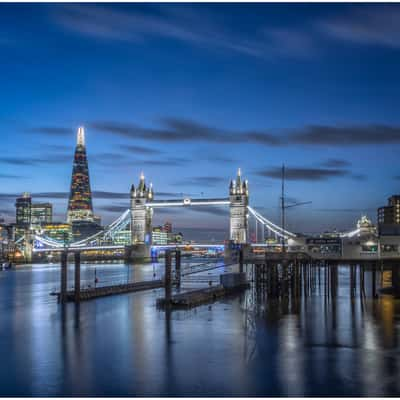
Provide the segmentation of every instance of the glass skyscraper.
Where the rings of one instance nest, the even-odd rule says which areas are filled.
[[[29,193],[24,193],[22,196],[16,199],[16,227],[25,229],[30,227],[31,221],[31,211],[32,201],[31,197]]]
[[[93,222],[94,218],[93,214],[92,197],[90,185],[88,165],[85,143],[84,128],[80,127],[77,134],[77,143],[74,156],[72,175],[69,199],[67,215],[67,223],[86,222]]]

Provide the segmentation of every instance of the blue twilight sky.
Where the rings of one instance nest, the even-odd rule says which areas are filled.
[[[65,217],[77,126],[85,125],[88,156],[95,211],[108,224],[128,206],[128,191],[132,182],[137,183],[141,171],[152,181],[158,199],[184,195],[211,197],[227,197],[229,180],[240,166],[250,185],[250,203],[273,221],[279,220],[280,167],[283,162],[287,167],[287,193],[292,201],[312,201],[311,205],[288,210],[288,227],[295,231],[310,232],[333,228],[344,229],[352,227],[362,212],[376,220],[376,207],[385,204],[387,196],[398,192],[400,181],[399,149],[400,143],[400,5],[362,4],[121,4],[0,4],[0,130],[1,134],[0,173],[0,214],[7,220],[14,220],[14,196],[24,191],[31,192],[35,201],[54,201],[57,221]],[[213,209],[157,212],[156,223],[170,218],[177,227],[226,229],[228,223],[224,210]]]

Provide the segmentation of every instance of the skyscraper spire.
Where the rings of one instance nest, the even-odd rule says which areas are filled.
[[[93,216],[92,197],[90,185],[88,165],[85,144],[84,129],[83,127],[79,127],[77,135],[77,145],[75,150],[72,174],[70,191],[67,215],[67,221],[70,223],[80,221],[84,221],[93,222]]]
[[[84,146],[85,146],[85,138],[84,127],[82,126],[78,128],[77,137],[77,145]]]

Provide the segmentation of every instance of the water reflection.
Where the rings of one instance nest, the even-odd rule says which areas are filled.
[[[280,389],[273,394],[294,395],[379,395],[398,394],[400,389],[397,378],[399,371],[399,360],[398,335],[400,310],[398,301],[389,296],[382,296],[376,301],[372,296],[372,282],[371,271],[364,271],[364,288],[360,286],[356,288],[356,296],[351,297],[349,270],[349,266],[340,266],[337,272],[337,288],[328,289],[337,291],[337,295],[327,296],[317,286],[309,297],[304,296],[300,299],[283,297],[268,300],[262,291],[255,289],[248,291],[244,306],[246,333],[245,343],[246,349],[245,354],[247,362],[254,364],[260,369],[259,364],[269,362],[276,366],[279,374]],[[382,276],[377,276],[377,281],[386,284],[391,281],[387,271],[383,271]],[[266,341],[274,343],[271,334],[277,337],[276,350],[266,345]],[[362,278],[359,274],[356,282],[361,282]]]
[[[274,299],[268,298],[266,291],[256,285],[240,296],[232,297],[196,309],[164,312],[155,307],[156,299],[164,294],[162,289],[109,297],[81,303],[60,305],[49,294],[59,283],[59,271],[56,266],[38,265],[0,273],[0,351],[7,363],[0,363],[0,395],[11,395],[212,395],[398,395],[400,391],[398,377],[400,371],[398,337],[400,309],[398,301],[387,295],[373,300],[371,271],[365,270],[363,278],[357,269],[357,282],[365,281],[364,293],[358,282],[353,297],[349,266],[339,266],[330,281],[337,281],[336,295],[326,295],[324,269],[318,271],[310,281],[307,296],[284,296]],[[86,284],[92,283],[95,267],[101,281],[159,279],[163,272],[161,263],[130,266],[122,264],[83,264],[81,277]],[[378,272],[376,279],[384,285],[390,283],[390,272]],[[74,277],[70,269],[70,285]]]

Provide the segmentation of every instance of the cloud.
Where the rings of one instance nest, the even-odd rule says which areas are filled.
[[[320,164],[321,166],[331,168],[336,168],[347,167],[351,165],[351,164],[349,161],[341,159],[331,158],[330,158]]]
[[[293,29],[289,29],[282,27],[284,28],[264,28],[263,33],[267,41],[270,50],[273,49],[276,54],[287,57],[307,57],[315,53],[315,44],[312,35],[303,31]]]
[[[175,215],[183,213],[181,212],[183,211],[179,208],[158,208],[154,210],[154,216],[161,215],[165,216],[168,215]]]
[[[242,143],[259,144],[267,146],[286,146],[296,144],[315,146],[321,146],[328,145],[342,147],[361,145],[379,145],[400,143],[400,126],[371,124],[367,125],[350,125],[346,126],[334,125],[309,125],[298,129],[282,130],[278,132],[266,129],[262,130],[248,130],[236,131],[212,127],[198,122],[179,118],[164,118],[159,121],[160,128],[147,128],[132,124],[124,124],[113,122],[95,122],[91,124],[92,128],[105,133],[118,135],[132,139],[138,139],[150,141],[169,142],[205,142],[226,144],[233,143]]]
[[[22,179],[26,177],[21,175],[10,174],[0,173],[0,179]]]
[[[312,210],[318,212],[337,213],[356,213],[360,214],[360,212],[375,212],[378,210],[375,208],[323,208],[319,209],[317,208]]]
[[[68,198],[69,194],[68,192],[40,192],[38,193],[31,193],[32,198],[38,198],[43,199],[41,198],[48,199],[63,199]]]
[[[160,192],[156,191],[155,194],[156,197],[176,197],[180,198],[185,197],[191,197],[194,195],[190,193],[186,193],[164,192]]]
[[[11,217],[15,217],[15,210],[11,209],[0,209],[0,219],[3,216]]]
[[[119,192],[99,191],[94,191],[92,192],[93,198],[100,199],[126,199],[130,198],[130,194],[128,189],[127,192]]]
[[[165,166],[169,167],[180,166],[187,163],[191,162],[192,160],[182,157],[167,157],[169,158],[161,159],[137,160],[137,164],[139,165],[154,166]]]
[[[41,144],[41,148],[43,148],[47,149],[52,152],[70,153],[74,150],[71,147],[71,146],[55,144]]]
[[[190,206],[190,210],[195,212],[198,213],[203,213],[210,214],[216,216],[224,216],[228,215],[229,212],[226,206],[225,208],[222,207],[210,205],[208,206]]]
[[[37,157],[20,157],[12,156],[0,157],[0,164],[4,164],[16,166],[33,166],[51,164],[55,164],[64,163],[68,161],[72,161],[72,156],[65,154],[66,155],[60,154],[50,154],[45,156]]]
[[[9,200],[14,199],[20,195],[20,194],[1,193],[0,194],[0,200]]]
[[[27,166],[32,166],[36,164],[37,163],[37,159],[24,158],[16,157],[5,156],[1,157],[0,158],[0,163],[3,164],[13,165],[20,166],[18,165]]]
[[[109,121],[93,121],[87,125],[91,128],[104,134],[117,135],[132,140],[141,140],[153,143],[173,143],[192,142],[218,144],[240,144],[245,143],[270,147],[295,145],[348,147],[362,145],[373,145],[400,144],[400,126],[383,124],[349,125],[308,125],[295,129],[287,129],[273,130],[268,128],[255,130],[250,129],[238,130],[227,129],[210,126],[200,122],[183,118],[165,117],[157,120],[157,127],[146,127],[133,123],[125,123]],[[117,166],[134,162],[142,165],[177,166],[193,161],[192,159],[181,157],[160,157],[162,151],[148,146],[127,143],[119,148],[141,155],[146,156],[152,155],[159,155],[153,158],[133,159],[125,154],[108,152],[99,154],[89,155],[90,162],[111,166]],[[14,157],[0,157],[0,163],[6,163],[14,165],[30,165],[71,161],[72,156],[68,154],[50,154],[46,156],[28,158]],[[237,162],[231,158],[217,155],[212,161],[218,163]],[[327,160],[326,163],[341,163],[345,163],[345,160]],[[195,154],[196,159],[202,158]]]
[[[121,214],[127,210],[129,208],[128,205],[119,205],[114,204],[110,205],[107,205],[98,207],[98,209],[104,211],[112,213],[117,213]]]
[[[248,132],[243,132],[243,141],[251,142],[257,144],[268,145],[272,145],[274,146],[282,144],[282,138],[278,136],[275,136],[266,132],[263,132],[252,131]]]
[[[73,129],[67,127],[53,126],[42,126],[40,127],[33,127],[28,129],[28,132],[34,133],[47,134],[45,135],[57,136],[72,135],[73,133]]]
[[[300,130],[295,131],[287,138],[289,142],[298,144],[317,145],[349,146],[377,144],[391,144],[400,143],[400,126],[381,125],[347,126],[311,125],[310,125]]]
[[[189,162],[193,160],[182,157],[165,157],[159,156],[156,158],[141,159],[135,158],[130,157],[120,153],[102,153],[100,154],[95,154],[88,157],[89,163],[94,163],[96,164],[113,168],[117,168],[129,165],[135,164],[138,169],[145,166],[162,166],[169,167],[180,166]]]
[[[367,175],[363,174],[352,174],[351,176],[353,180],[362,181],[368,180],[367,179]]]
[[[251,33],[238,32],[236,26],[225,23],[221,20],[214,20],[219,17],[209,13],[206,7],[199,8],[180,5],[176,6],[171,5],[154,7],[148,6],[144,9],[132,5],[123,9],[111,5],[103,6],[91,4],[83,5],[70,5],[58,9],[54,16],[54,22],[74,33],[104,41],[116,41],[141,44],[157,38],[179,41],[191,45],[203,48],[227,51],[258,58],[267,58],[273,56],[302,56],[311,49],[311,39],[304,33],[283,29],[272,29],[255,26]]]
[[[356,8],[351,8],[349,13],[321,21],[317,23],[317,28],[330,37],[341,40],[358,44],[371,45],[375,45],[397,49],[400,48],[400,10],[398,6],[386,5],[379,5],[367,6],[363,5]]]
[[[194,121],[182,118],[175,118],[165,117],[158,121],[160,126],[157,128],[148,128],[140,126],[136,124],[107,121],[96,121],[89,124],[91,128],[104,133],[118,135],[126,138],[165,142],[194,142],[196,141],[216,143],[241,143],[246,141],[268,145],[277,145],[281,144],[281,137],[273,135],[264,131],[256,131],[252,130],[244,131],[236,131],[217,128],[213,127]]]
[[[61,9],[56,15],[56,21],[65,27],[80,34],[103,39],[133,42],[141,42],[147,37],[166,37],[187,42],[198,43],[204,42],[203,34],[195,32],[196,28],[180,18],[182,15],[178,15],[178,19],[171,16],[155,13],[156,8],[146,8],[154,12],[142,12],[137,9],[123,11],[111,6],[106,6],[84,5],[74,6],[70,5]],[[206,34],[205,28],[203,33]]]
[[[150,155],[162,154],[163,152],[157,149],[151,148],[152,147],[147,147],[136,145],[120,145],[120,148],[123,150],[129,151],[130,153]]]
[[[320,181],[327,180],[332,178],[348,176],[350,175],[350,171],[343,169],[314,168],[285,168],[285,179],[289,180],[298,181]],[[279,167],[275,167],[273,168],[263,169],[258,171],[257,174],[264,177],[272,178],[277,179],[281,179],[282,175],[282,169]]]
[[[99,131],[110,133],[134,139],[140,139],[154,141],[174,142],[203,140],[212,141],[221,141],[224,139],[229,140],[229,137],[215,129],[190,121],[182,119],[168,119],[166,118],[161,121],[162,128],[147,128],[139,126],[139,125],[106,121],[91,122],[90,127]]]
[[[130,194],[128,189],[126,192],[95,191],[92,192],[93,199],[98,200],[127,200],[127,202],[123,204],[117,204],[125,209],[129,207],[129,202]],[[69,192],[34,192],[30,194],[33,200],[33,201],[42,199],[47,201],[58,200],[67,200],[69,197]],[[159,192],[155,191],[155,198],[173,198],[192,197],[192,194],[188,193],[165,192],[161,191]],[[22,195],[19,193],[0,193],[0,202],[6,203],[10,203],[14,204],[16,198]],[[111,209],[106,209],[107,205],[102,205],[97,208],[107,211],[111,211]],[[109,207],[116,205],[114,204]]]
[[[198,157],[200,158],[198,159],[203,159],[207,161],[208,162],[219,163],[223,164],[230,163],[238,163],[238,160],[233,158],[219,155],[209,155],[205,158]]]
[[[227,187],[229,184],[229,180],[225,178],[221,177],[209,176],[204,176],[200,177],[196,177],[184,179],[175,182],[176,185],[189,186],[211,187],[220,186],[218,185],[225,184]]]

